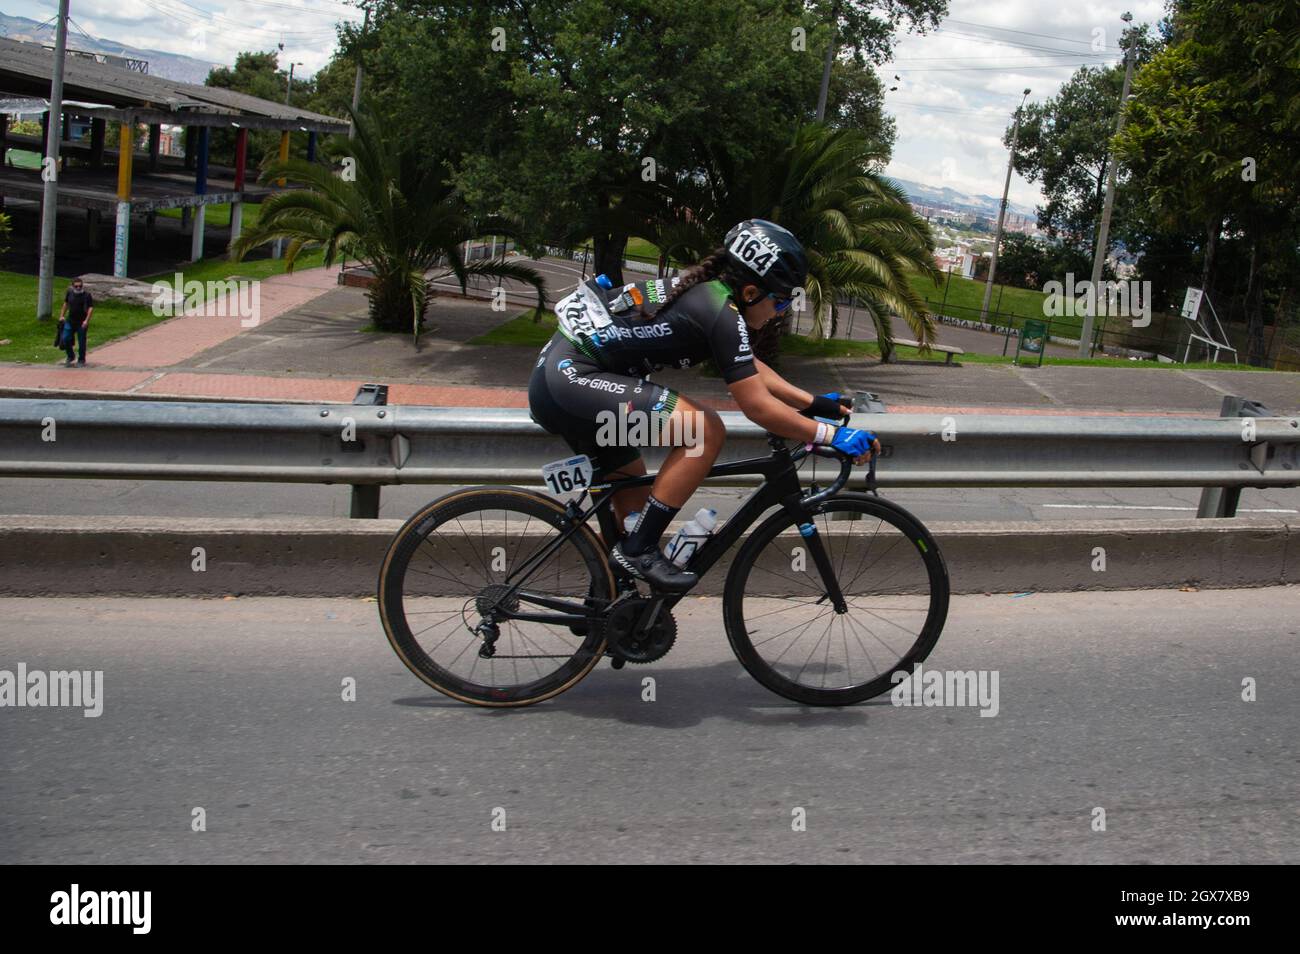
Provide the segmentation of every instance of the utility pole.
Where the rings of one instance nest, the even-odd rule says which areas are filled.
[[[352,111],[354,115],[358,109],[362,86],[362,77],[363,73],[360,53],[358,55],[352,100]],[[367,7],[363,24],[363,35],[368,29],[370,11]],[[351,121],[349,129],[349,139],[355,139],[355,121]]]
[[[52,316],[55,246],[57,211],[57,181],[63,120],[63,82],[69,8],[69,0],[60,0],[50,95],[45,156],[42,165],[43,188],[37,314],[37,321],[50,320]]]
[[[305,64],[291,62],[288,77],[286,91],[285,106],[290,105],[290,100],[292,85],[294,69],[296,65],[303,65]]]
[[[1017,107],[1013,129],[1013,133],[1006,175],[997,223],[991,261],[982,303],[980,321],[985,322],[988,313],[1008,200],[1010,178],[1012,174],[1019,127],[1024,103],[1031,90],[1027,88],[1024,91],[1021,104]]]
[[[1101,297],[1099,289],[1108,242],[1109,225],[1112,213],[1117,174],[1117,162],[1108,149],[1108,167],[1105,199],[1095,248],[1090,287],[1092,307],[1087,309],[1083,319],[1078,352],[1080,357],[1090,357],[1092,352],[1092,334],[1094,317]],[[1134,35],[1130,35],[1125,51],[1126,68],[1116,125],[1115,136],[1120,136],[1124,125],[1125,107],[1129,94],[1134,64]],[[1120,17],[1127,25],[1134,18],[1127,12]]]
[[[830,24],[830,33],[816,112],[816,119],[819,123],[824,120],[825,111],[828,95],[830,76],[835,54],[836,34],[838,23],[838,12],[840,0],[835,0],[832,9]]]

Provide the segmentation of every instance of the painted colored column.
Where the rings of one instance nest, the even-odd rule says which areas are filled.
[[[306,154],[306,158],[308,162],[314,162],[316,157],[317,145],[317,133],[313,131],[308,134]]]
[[[209,156],[209,126],[199,127],[197,139],[195,194],[202,196],[207,195],[207,180]],[[193,232],[191,246],[191,261],[198,261],[203,257],[206,205],[200,204],[195,207]]]
[[[148,154],[149,154],[148,170],[152,172],[156,171],[159,163],[160,147],[161,127],[160,123],[149,124]]]
[[[134,122],[121,122],[118,155],[118,177],[114,253],[114,277],[127,277],[133,155],[134,139]]]
[[[248,137],[247,129],[239,128],[236,133],[234,191],[241,196],[245,186],[247,143]],[[230,241],[232,245],[240,236],[242,229],[242,220],[243,204],[242,200],[236,200],[231,207],[231,226]]]

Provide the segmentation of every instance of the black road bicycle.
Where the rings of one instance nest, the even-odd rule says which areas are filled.
[[[478,487],[453,492],[428,504],[403,525],[387,551],[379,578],[378,606],[386,634],[397,655],[423,682],[455,699],[482,706],[511,707],[541,702],[571,688],[608,655],[614,668],[653,662],[669,652],[677,634],[672,609],[684,595],[649,592],[607,557],[621,533],[610,505],[614,491],[651,484],[655,474],[592,484],[589,458],[581,456],[547,465],[542,472],[554,491],[579,493],[567,502],[537,491],[512,487]],[[726,523],[704,542],[687,565],[701,579],[771,507],[779,508],[750,532],[729,567],[722,599],[726,634],[737,659],[760,684],[800,704],[834,706],[855,704],[891,689],[894,672],[908,672],[932,652],[946,620],[949,598],[948,572],[935,540],[919,519],[875,493],[875,456],[870,463],[866,493],[845,491],[853,460],[827,446],[789,448],[784,440],[770,435],[771,455],[714,465],[710,477],[758,474],[765,479]],[[797,466],[812,454],[839,459],[839,474],[829,487],[802,489]],[[595,514],[603,541],[589,524]]]

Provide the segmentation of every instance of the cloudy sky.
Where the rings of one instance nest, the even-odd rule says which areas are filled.
[[[1067,4],[1049,0],[950,0],[950,13],[940,29],[924,36],[903,35],[893,61],[879,70],[890,91],[886,101],[898,124],[898,137],[888,174],[973,194],[1000,195],[1007,156],[1000,138],[1025,88],[1031,89],[1029,101],[1049,99],[1080,64],[1119,63],[1120,14],[1128,10],[1138,23],[1154,23],[1162,16],[1164,0],[1081,0]],[[302,62],[308,75],[324,65],[334,44],[334,24],[343,19],[360,20],[360,13],[340,0],[70,0],[74,23],[93,36],[229,64],[241,49],[271,49],[283,42],[286,61]],[[58,13],[55,0],[0,0],[2,12],[43,21]],[[1037,187],[1013,176],[1010,200],[1031,207],[1041,201]]]
[[[1087,0],[1066,4],[1048,0],[949,0],[949,15],[939,30],[924,35],[903,35],[892,62],[879,70],[888,90],[886,105],[897,121],[898,136],[888,174],[938,187],[946,186],[971,194],[1001,195],[1008,154],[1001,137],[1027,87],[1029,103],[1050,99],[1080,65],[1122,63],[1120,14],[1131,11],[1135,24],[1155,23],[1163,16],[1164,0]],[[1010,200],[1031,208],[1042,200],[1037,187],[1013,175]]]

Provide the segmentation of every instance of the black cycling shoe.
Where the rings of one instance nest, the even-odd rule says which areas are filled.
[[[621,541],[613,547],[610,554],[613,561],[637,578],[646,582],[655,590],[673,593],[686,592],[698,582],[698,574],[680,569],[672,563],[656,548],[649,549],[643,553],[631,556],[623,553]]]

